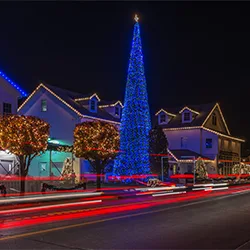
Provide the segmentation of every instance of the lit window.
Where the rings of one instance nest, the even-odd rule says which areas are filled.
[[[206,148],[212,148],[212,139],[211,138],[207,138],[206,141]]]
[[[165,114],[161,114],[160,117],[160,123],[162,123],[166,122],[166,115]]]
[[[12,114],[12,105],[9,103],[3,103],[3,112],[4,116],[6,114]]]
[[[95,100],[91,100],[90,103],[90,110],[92,111],[96,111],[96,104]]]
[[[217,118],[215,113],[213,113],[212,118],[212,123],[215,127],[217,124]]]
[[[47,100],[43,99],[42,101],[41,99],[41,110],[42,112],[46,112],[47,110]]]
[[[190,121],[190,113],[189,112],[185,112],[184,115],[184,121]]]
[[[115,115],[120,116],[120,111],[119,107],[115,107]]]

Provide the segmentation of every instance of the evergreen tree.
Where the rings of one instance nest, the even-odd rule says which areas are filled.
[[[138,18],[136,15],[135,21],[132,45],[130,56],[125,96],[124,107],[122,113],[120,132],[120,153],[115,162],[114,170],[117,175],[124,175],[128,176],[142,174],[150,174],[149,159],[149,132],[151,127],[147,91],[144,70],[143,56],[140,33],[140,27],[138,22]]]
[[[162,128],[159,126],[157,126],[150,130],[150,153],[151,155],[150,160],[151,170],[153,174],[157,174],[160,175],[161,173],[161,158],[165,156],[166,157],[168,153],[168,141],[164,133]],[[168,167],[167,161],[168,163],[167,159],[164,158],[164,162],[163,160],[164,166],[164,176],[166,175],[167,171],[167,165]]]

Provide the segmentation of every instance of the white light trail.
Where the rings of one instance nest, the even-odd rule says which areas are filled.
[[[27,212],[39,210],[44,209],[57,208],[64,207],[62,208],[68,207],[80,205],[90,204],[93,203],[98,203],[103,201],[101,200],[92,200],[94,201],[90,201],[78,202],[65,204],[51,205],[35,207],[26,208],[16,209],[6,210],[0,211],[0,216],[1,214],[5,215],[10,213]]]
[[[47,195],[40,197],[34,197],[20,198],[2,199],[0,200],[0,204],[3,203],[11,203],[16,201],[20,202],[27,201],[40,201],[52,199],[57,199],[72,198],[77,197],[75,198],[84,197],[88,197],[97,196],[103,194],[103,192],[97,192],[93,193],[84,193],[78,194],[80,193],[75,194],[71,194],[57,195]]]

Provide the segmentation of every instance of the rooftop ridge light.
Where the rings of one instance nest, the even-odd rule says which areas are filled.
[[[181,127],[177,128],[179,127],[173,128],[163,128],[164,131],[175,131],[182,130],[199,129],[203,129],[213,133],[220,136],[234,140],[242,142],[245,142],[245,140],[240,138],[234,137],[230,135],[226,135],[222,133],[216,131],[205,127],[203,126],[194,126],[192,127]]]
[[[176,115],[172,113],[170,113],[163,109],[161,109],[155,114],[156,116],[161,112],[163,112],[170,116],[174,116],[175,118]]]
[[[77,98],[73,100],[76,101],[80,101],[89,100],[95,96],[96,96],[96,97],[98,100],[99,102],[100,100],[99,96],[95,93],[94,94],[88,97],[81,98]]]
[[[196,115],[200,114],[200,113],[192,109],[187,106],[186,106],[180,110],[179,113],[181,113],[186,109],[193,113],[198,114]]]
[[[27,93],[25,92],[16,84],[8,77],[7,78],[6,74],[4,74],[1,70],[0,72],[0,76],[1,76],[6,80],[17,90],[21,93],[23,97],[26,97],[27,95]]]
[[[123,103],[122,105],[121,101],[117,100],[119,101],[117,101],[114,103],[106,105],[99,105],[99,108],[112,107],[118,105],[116,104],[120,104],[123,108]]]
[[[121,122],[117,122],[101,118],[82,114],[74,108],[64,100],[53,92],[53,91],[42,83],[39,84],[39,85],[29,96],[18,109],[18,113],[24,106],[41,87],[42,87],[48,91],[51,94],[63,103],[69,108],[75,112],[78,115],[83,118],[87,118],[91,119],[104,121],[115,124],[119,125],[120,123]]]

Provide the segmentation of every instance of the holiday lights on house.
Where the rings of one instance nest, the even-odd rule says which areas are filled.
[[[227,135],[221,133],[207,128],[203,126],[195,126],[191,127],[187,127],[171,128],[163,128],[164,131],[177,131],[182,130],[199,129],[203,129],[213,133],[222,137],[228,138],[234,140],[242,142],[246,142],[244,141],[246,140],[238,138]]]
[[[191,112],[196,114],[199,115],[200,113],[186,106],[180,110],[179,113],[181,113],[185,110],[187,109],[188,110]]]
[[[104,105],[99,105],[99,109],[100,108],[113,107],[117,105],[119,105],[123,108],[124,107],[122,103],[120,102],[122,101],[118,101],[112,104]]]
[[[120,123],[121,122],[117,122],[100,118],[96,117],[93,117],[88,115],[84,115],[82,114],[74,108],[61,98],[57,95],[55,93],[42,83],[32,92],[32,93],[23,103],[18,109],[18,113],[25,105],[35,94],[39,89],[43,87],[45,89],[51,94],[59,100],[69,108],[73,111],[79,116],[83,118],[88,118],[92,120],[98,120],[115,124],[119,125]]]
[[[27,95],[28,94],[24,91],[15,83],[9,78],[5,75],[7,74],[4,74],[1,70],[0,72],[0,76],[1,76],[6,80],[16,89],[20,92],[23,97],[26,97]]]
[[[216,103],[212,110],[210,112],[206,119],[204,121],[202,125],[203,126],[204,126],[209,118],[212,114],[216,108],[217,106],[219,111],[219,112],[222,118],[224,124],[226,128],[228,134],[230,135],[230,132],[227,125],[221,110],[219,105],[220,104]]]
[[[79,98],[74,99],[74,101],[77,101],[75,102],[80,101],[89,100],[93,98],[94,97],[96,97],[99,102],[101,100],[97,94],[95,93],[89,97]]]
[[[221,133],[207,128],[203,126],[200,127],[203,128],[203,129],[213,133],[222,137],[223,137],[234,140],[242,142],[246,142],[244,141],[246,140],[238,138],[227,135]]]
[[[195,126],[191,127],[186,127],[172,128],[163,128],[164,132],[165,130],[168,131],[174,131],[183,130],[198,129],[203,128],[200,126]]]
[[[160,114],[162,112],[163,112],[168,115],[171,116],[175,117],[177,115],[167,112],[166,110],[162,109],[158,111],[155,115],[156,116]]]
[[[151,128],[148,100],[144,70],[143,57],[140,33],[140,27],[138,22],[139,18],[136,14],[135,19],[132,47],[130,55],[125,96],[124,107],[122,111],[122,115],[120,131],[120,135],[121,139],[120,144],[120,149],[123,153],[118,156],[115,162],[114,169],[116,175],[124,175],[131,176],[137,174],[150,174],[149,159],[149,132]],[[131,181],[128,178],[127,181]]]

